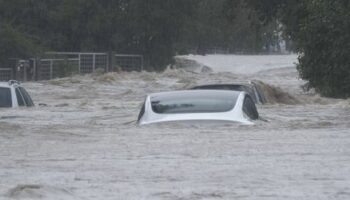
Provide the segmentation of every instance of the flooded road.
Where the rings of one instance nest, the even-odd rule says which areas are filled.
[[[270,67],[265,64],[255,65],[258,60],[251,58],[251,65],[262,70],[226,70],[223,65],[216,67],[196,58],[192,58],[211,68],[213,72],[194,73],[179,69],[169,70],[162,73],[137,72],[79,76],[42,82],[24,84],[36,104],[42,103],[48,106],[16,110],[4,109],[0,110],[0,199],[167,199],[171,200],[192,199],[304,199],[326,200],[333,199],[345,200],[350,198],[350,100],[338,100],[322,98],[312,93],[303,92],[300,87],[304,82],[298,79],[298,75],[289,58],[284,59],[290,66],[280,62],[281,58],[269,57]],[[234,83],[248,80],[259,80],[283,90],[298,99],[301,103],[290,105],[277,103],[258,106],[260,114],[268,122],[260,121],[251,127],[237,124],[159,124],[140,127],[135,122],[146,93],[190,88],[195,85],[209,83]],[[230,61],[213,62],[214,58],[204,58],[214,63],[226,63]],[[238,63],[243,61],[237,58]]]

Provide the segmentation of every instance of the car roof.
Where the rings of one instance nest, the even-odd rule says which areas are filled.
[[[211,87],[230,86],[232,87],[237,86],[241,86],[252,87],[252,84],[248,83],[225,83],[221,84],[222,83],[218,84],[209,84],[194,86],[193,88]]]
[[[147,95],[150,96],[152,98],[161,98],[174,96],[191,95],[191,94],[198,95],[214,95],[218,94],[227,95],[237,95],[243,92],[241,91],[223,90],[181,90],[177,91],[170,91],[164,92],[154,93]]]
[[[0,82],[0,87],[6,88],[10,88],[12,86],[10,85],[6,82]]]
[[[11,88],[12,86],[16,87],[20,85],[20,83],[19,82],[14,80],[11,80],[7,82],[1,81],[0,83],[0,87],[7,88]]]

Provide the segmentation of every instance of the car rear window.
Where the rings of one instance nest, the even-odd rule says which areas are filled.
[[[4,88],[0,87],[0,107],[12,107],[12,101],[11,92],[9,88]]]
[[[208,113],[225,112],[229,111],[233,109],[236,103],[239,93],[232,92],[216,91],[204,91],[202,92],[181,92],[169,93],[158,95],[151,97],[152,110],[156,113],[160,114],[181,113]]]

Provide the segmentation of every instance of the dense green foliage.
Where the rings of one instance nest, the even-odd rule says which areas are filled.
[[[350,97],[350,4],[348,0],[218,0],[81,0],[0,0],[0,67],[8,67],[10,60],[18,58],[24,59],[37,56],[46,51],[86,51],[111,52],[141,54],[145,56],[148,69],[162,70],[169,63],[175,54],[204,53],[211,49],[217,48],[233,53],[252,53],[269,52],[271,47],[278,47],[279,33],[282,28],[285,40],[292,40],[293,48],[300,53],[298,69],[302,78],[308,81],[308,88],[314,88],[324,96],[343,97]]]
[[[308,81],[307,88],[315,88],[317,92],[325,96],[345,98],[350,97],[350,2],[347,0],[314,0],[306,1],[298,0],[294,1],[282,0],[249,0],[249,4],[260,12],[262,21],[270,21],[276,19],[280,20],[285,24],[286,28],[285,32],[286,36],[292,38],[297,50],[300,54],[299,59],[298,70],[302,78]]]
[[[302,78],[309,81],[309,86],[316,88],[317,91],[326,96],[337,97],[350,97],[350,7],[348,1],[327,1],[313,1],[308,4],[308,10],[310,13],[301,25],[298,41],[298,45],[303,53],[300,57],[299,62],[298,69]]]
[[[257,53],[275,42],[272,36],[275,26],[265,26],[258,19],[255,11],[246,6],[243,0],[110,0],[106,1],[96,0],[0,0],[0,66],[5,66],[9,58],[27,58],[36,56],[45,51],[97,51],[102,52],[113,51],[121,53],[145,54],[147,64],[158,71],[171,62],[172,55],[187,53],[205,53],[207,49],[220,48],[232,52]]]
[[[0,24],[0,68],[2,63],[5,67],[7,65],[18,58],[20,58],[35,57],[36,53],[41,51],[40,50],[40,46],[38,46],[30,36],[25,33],[19,28],[14,28],[14,27],[10,25],[5,23],[6,24]]]

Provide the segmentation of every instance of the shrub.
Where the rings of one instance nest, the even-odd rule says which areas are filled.
[[[309,88],[315,88],[321,95],[329,97],[344,98],[350,97],[350,16],[350,7],[348,1],[322,0],[314,0],[308,2],[307,7],[308,14],[301,24],[297,40],[297,44],[300,52],[298,70],[302,78],[308,81],[307,86]]]

